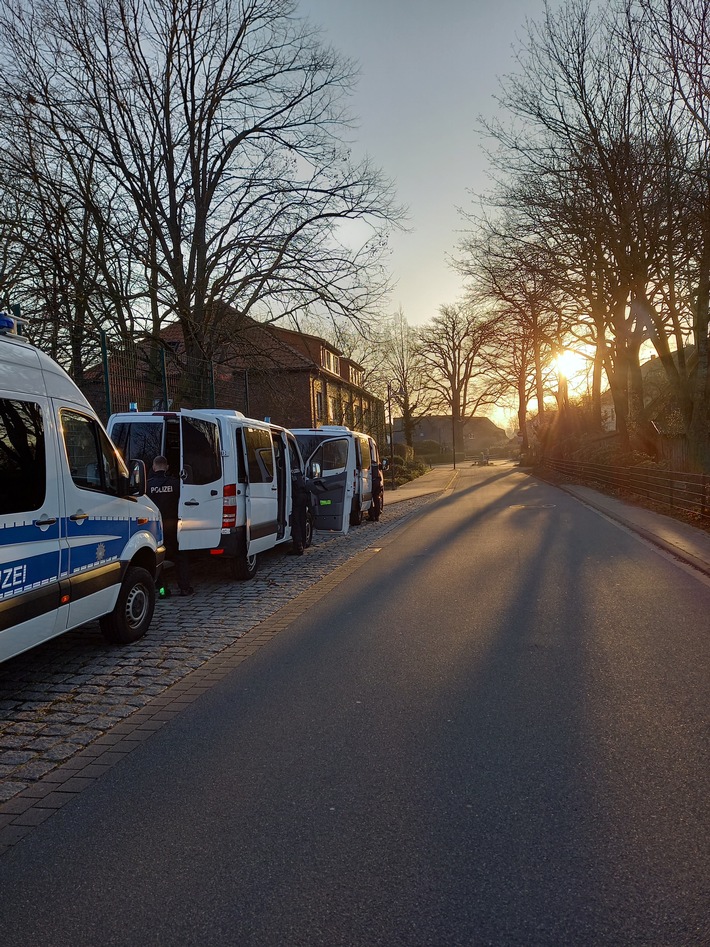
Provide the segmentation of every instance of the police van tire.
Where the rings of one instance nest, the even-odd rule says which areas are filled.
[[[236,579],[247,581],[253,579],[257,573],[258,565],[256,554],[249,555],[245,553],[236,556],[233,560],[233,574]]]
[[[100,618],[100,625],[104,638],[109,642],[115,644],[127,644],[135,642],[145,635],[153,615],[155,603],[155,587],[154,580],[149,572],[141,567],[133,566],[128,569],[123,580],[114,611]]]
[[[305,537],[304,544],[304,548],[308,548],[312,545],[314,532],[313,517],[309,511],[306,517]]]

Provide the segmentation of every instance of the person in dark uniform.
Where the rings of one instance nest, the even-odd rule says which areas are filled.
[[[188,553],[179,551],[177,532],[180,480],[168,473],[168,460],[163,456],[157,456],[153,462],[151,475],[147,482],[147,495],[156,505],[161,513],[167,557],[174,565],[181,596],[193,595],[194,590],[190,584]]]
[[[371,521],[378,521],[382,510],[383,480],[379,464],[373,463],[371,468],[372,478],[372,502],[368,517]]]

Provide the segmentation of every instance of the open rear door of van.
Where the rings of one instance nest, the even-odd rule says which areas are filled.
[[[181,550],[207,549],[216,547],[220,544],[223,512],[223,481],[220,431],[216,420],[205,417],[203,413],[191,412],[183,409],[180,415],[181,431],[180,444],[181,484],[179,508],[179,545]]]
[[[306,475],[308,479],[316,481],[314,524],[315,529],[343,534],[349,531],[353,491],[354,441],[349,437],[333,437],[322,441],[306,462]]]
[[[245,458],[248,482],[246,488],[247,547],[250,556],[274,547],[279,539],[279,485],[274,454],[274,447],[270,430],[245,421],[242,430],[246,452]]]

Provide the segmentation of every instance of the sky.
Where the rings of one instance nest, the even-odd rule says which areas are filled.
[[[498,78],[515,71],[514,49],[524,37],[526,20],[540,20],[544,9],[543,0],[299,0],[299,11],[323,31],[323,40],[360,65],[360,78],[349,108],[359,120],[354,155],[366,152],[394,183],[398,201],[408,208],[407,232],[395,232],[390,239],[390,270],[395,287],[387,311],[402,310],[410,325],[420,325],[438,314],[440,306],[455,303],[463,294],[463,281],[447,262],[467,225],[457,208],[474,209],[470,192],[484,192],[491,187],[483,138],[477,130],[478,117],[497,113]]]

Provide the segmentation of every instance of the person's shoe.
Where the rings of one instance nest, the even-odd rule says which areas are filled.
[[[194,588],[192,587],[187,587],[189,588],[181,589],[180,592],[180,596],[183,597],[190,596],[194,594]]]

